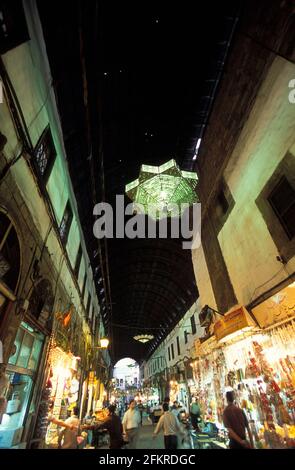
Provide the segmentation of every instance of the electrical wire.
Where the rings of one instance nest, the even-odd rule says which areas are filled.
[[[112,323],[112,326],[120,328],[134,329],[137,330],[171,330],[171,327],[148,327],[132,326],[124,324],[122,324]],[[174,327],[179,329],[186,328],[191,328],[191,325],[182,325],[184,326]],[[201,326],[200,323],[196,323],[196,326]]]
[[[269,279],[259,286],[255,288],[255,289],[252,294],[251,298],[249,302],[249,304],[252,302],[255,292],[262,287],[267,284],[271,281],[280,273],[285,269],[284,265],[280,270]]]

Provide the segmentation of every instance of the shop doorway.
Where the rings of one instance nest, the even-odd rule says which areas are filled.
[[[11,355],[9,358],[6,370],[6,376],[8,379],[6,395],[7,404],[5,413],[3,415],[0,427],[0,448],[11,448],[19,445],[22,438],[25,422],[29,411],[33,389],[38,376],[38,368],[44,342],[44,335],[30,326],[26,322],[22,322],[18,330]]]

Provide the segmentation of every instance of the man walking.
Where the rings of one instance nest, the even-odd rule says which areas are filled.
[[[164,403],[163,408],[164,414],[161,416],[154,432],[154,438],[163,427],[164,437],[165,449],[177,449],[177,434],[178,430],[181,434],[185,434],[181,427],[180,423],[173,413],[173,412],[169,411],[169,407],[168,403]]]
[[[142,424],[143,416],[143,412],[144,408],[141,399],[138,403],[138,408],[140,415],[141,421],[140,425],[141,423],[141,427],[143,423]]]
[[[234,404],[234,391],[230,391],[226,393],[226,397],[228,404],[224,411],[223,416],[223,421],[225,426],[228,430],[230,441],[229,445],[230,449],[237,449],[254,448],[253,438],[246,415],[245,415],[244,411]],[[250,442],[246,439],[246,429],[248,434]]]
[[[140,424],[141,420],[140,413],[136,408],[136,404],[135,400],[131,400],[129,404],[129,409],[125,413],[122,422],[124,434],[126,434],[129,442],[128,449],[136,449]]]
[[[110,405],[108,408],[108,417],[103,423],[99,424],[86,425],[82,427],[85,430],[96,430],[102,428],[108,430],[110,438],[110,449],[120,449],[124,444],[122,433],[123,431],[122,425],[120,417],[116,415],[115,410],[116,412],[116,405]]]

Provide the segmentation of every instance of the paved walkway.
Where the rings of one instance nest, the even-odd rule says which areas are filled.
[[[143,424],[140,428],[137,446],[138,449],[164,449],[164,438],[162,430],[155,438],[153,437],[156,424],[152,424],[148,416],[144,415],[143,418]],[[107,449],[109,447],[106,445],[99,448],[103,449]],[[179,448],[186,448],[188,447],[182,446]]]
[[[154,428],[155,430],[156,425],[151,424],[151,423],[149,419],[150,418],[144,417],[143,421],[143,425],[140,430],[139,435],[137,446],[138,449],[164,449],[164,438],[162,432],[157,435],[156,438],[153,438]]]

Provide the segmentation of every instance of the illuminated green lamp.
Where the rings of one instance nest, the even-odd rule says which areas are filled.
[[[181,215],[184,211],[186,207],[181,207],[181,204],[191,205],[199,201],[195,190],[198,180],[197,173],[180,170],[174,159],[172,159],[159,167],[146,165],[142,165],[140,171],[139,178],[126,185],[125,191],[128,196],[134,203],[134,209],[138,212],[148,214],[154,218],[158,218]]]

